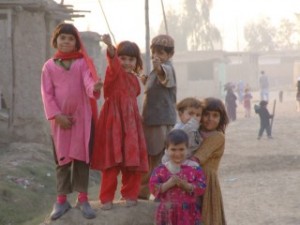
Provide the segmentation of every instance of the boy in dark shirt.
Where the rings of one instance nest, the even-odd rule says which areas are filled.
[[[273,118],[273,115],[270,114],[267,108],[267,107],[268,102],[264,100],[261,101],[260,102],[259,107],[255,107],[255,111],[258,115],[259,113],[260,121],[260,127],[257,140],[260,140],[264,131],[265,130],[266,130],[268,138],[271,139],[273,138],[271,134],[271,130],[270,119]]]

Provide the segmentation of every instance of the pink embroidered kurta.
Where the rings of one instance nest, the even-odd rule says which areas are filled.
[[[140,93],[140,85],[136,75],[126,72],[122,67],[116,54],[115,57],[111,58],[107,55],[108,64],[104,84],[104,95],[105,101],[100,113],[100,116],[96,128],[95,143],[93,151],[93,155],[91,163],[91,168],[99,170],[104,170],[116,166],[128,167],[128,169],[137,171],[146,172],[148,169],[148,162],[146,144],[137,103],[137,97]]]
[[[90,98],[98,98],[99,94],[93,92],[94,81],[90,72],[84,59],[80,58],[75,60],[71,65],[70,69],[67,70],[55,63],[53,59],[49,59],[44,65],[42,72],[41,88],[46,118],[51,122],[51,131],[55,147],[58,164],[63,165],[68,163],[75,159],[89,163],[90,159],[89,152],[89,143],[91,132],[91,123],[92,115],[90,102]],[[60,114],[67,115],[72,117],[73,124],[70,129],[62,129],[54,120],[55,116]]]
[[[176,186],[170,189],[163,193],[160,192],[162,184],[166,182],[173,174],[169,171],[165,165],[161,165],[154,170],[151,176],[149,185],[151,193],[160,201],[160,203],[156,211],[156,225],[201,225],[202,223],[200,208],[200,206],[197,202],[197,196],[203,195],[206,186],[205,183],[205,177],[201,167],[193,167],[182,165],[180,171],[174,175],[178,176],[178,177],[187,181],[194,186],[193,192],[189,193]]]

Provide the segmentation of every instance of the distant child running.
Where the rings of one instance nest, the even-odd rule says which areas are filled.
[[[91,138],[92,111],[90,102],[91,98],[99,98],[102,85],[101,81],[95,81],[85,60],[81,51],[81,42],[76,28],[71,24],[64,23],[57,26],[53,33],[52,41],[52,45],[57,51],[54,56],[45,63],[42,70],[41,85],[42,98],[46,117],[51,122],[51,131],[54,148],[54,152],[56,163],[57,195],[57,199],[50,216],[52,220],[56,220],[69,210],[71,207],[67,199],[67,194],[78,191],[77,206],[82,210],[83,216],[90,219],[95,217],[95,213],[92,209],[88,201],[88,187],[89,173],[90,151],[89,145]]]
[[[245,117],[248,118],[251,116],[251,103],[252,95],[249,88],[247,88],[246,87],[245,92],[243,96],[243,103],[245,111]]]
[[[142,115],[143,121],[143,126],[146,139],[149,162],[149,173],[143,176],[142,181],[141,189],[139,194],[139,198],[144,199],[148,199],[150,195],[149,188],[149,180],[152,170],[161,163],[161,160],[164,153],[165,140],[166,136],[176,123],[176,80],[175,71],[171,62],[171,59],[174,53],[174,39],[168,35],[158,35],[152,39],[151,48],[153,69],[148,76],[143,76],[143,81],[145,85],[145,89]]]
[[[120,172],[122,173],[122,178],[121,197],[125,200],[128,207],[136,205],[142,174],[148,171],[148,162],[146,144],[140,116],[137,103],[137,97],[140,93],[140,87],[137,75],[142,69],[142,61],[139,48],[134,42],[126,41],[120,42],[116,48],[112,45],[110,35],[103,35],[102,41],[107,45],[107,58],[108,64],[104,84],[104,95],[105,101],[100,113],[96,128],[95,145],[91,165],[93,169],[102,170],[102,176],[100,194],[100,199],[103,210],[107,210],[112,209],[115,192],[117,188],[117,177]]]
[[[188,166],[183,164],[186,159],[188,143],[188,136],[183,130],[175,129],[168,134],[166,141],[167,153],[170,159],[166,164],[163,164],[154,169],[150,179],[150,188],[151,192],[159,201],[159,205],[156,211],[156,225],[203,225],[199,204],[197,202],[197,197],[203,195],[206,186],[204,174],[200,166],[196,167]]]
[[[218,175],[218,171],[225,147],[225,130],[229,121],[224,104],[220,99],[214,98],[206,98],[204,101],[204,107],[201,119],[200,133],[203,138],[203,141],[194,155],[195,160],[197,159],[203,170],[206,176],[206,182],[207,186],[204,194],[202,198],[202,211],[203,223],[206,225],[226,225],[225,215],[221,191]]]
[[[179,129],[183,130],[188,134],[189,140],[189,144],[187,150],[187,157],[186,155],[187,160],[185,160],[184,164],[192,166],[198,164],[194,161],[188,159],[192,156],[193,156],[194,152],[194,151],[198,149],[201,143],[202,139],[200,136],[199,129],[202,112],[203,107],[201,101],[195,98],[190,97],[182,100],[177,104],[177,109],[179,116],[180,121],[175,124],[174,129]],[[169,161],[169,157],[167,153],[167,150],[165,150],[165,153],[162,159],[162,163],[165,163]]]
[[[259,115],[260,119],[260,127],[257,139],[260,140],[265,130],[266,130],[267,135],[269,139],[271,139],[273,138],[271,134],[271,130],[270,119],[273,118],[273,115],[270,114],[267,108],[267,107],[268,102],[264,100],[261,101],[260,102],[259,107],[257,107],[255,108],[255,112]]]

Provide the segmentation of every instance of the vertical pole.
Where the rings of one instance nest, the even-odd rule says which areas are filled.
[[[145,38],[145,44],[146,42],[145,49],[145,63],[146,65],[145,70],[145,74],[148,75],[149,75],[150,71],[150,36],[149,19],[149,1],[147,0],[145,0],[145,33],[146,33]]]

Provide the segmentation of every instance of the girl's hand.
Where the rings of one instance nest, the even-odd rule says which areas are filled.
[[[103,82],[100,80],[99,80],[94,84],[93,91],[96,92],[100,92],[103,86]]]
[[[67,116],[62,114],[58,115],[56,115],[55,118],[55,122],[63,129],[70,129],[72,127],[73,123],[72,118],[71,116]]]
[[[172,187],[176,185],[178,181],[179,178],[178,177],[174,175],[175,176],[171,176],[167,182],[168,182],[168,184]]]
[[[189,183],[185,180],[179,178],[177,182],[177,186],[182,189],[188,192],[194,191],[193,190],[193,185]]]
[[[139,76],[142,83],[145,85],[148,78],[148,76],[147,76],[143,74],[144,75]]]
[[[101,41],[103,42],[108,46],[112,46],[112,43],[111,38],[109,34],[105,34],[101,36]]]
[[[102,35],[101,39],[107,46],[108,53],[111,58],[113,58],[115,54],[115,50],[113,45],[112,44],[111,38],[109,34],[105,34],[103,35]]]

